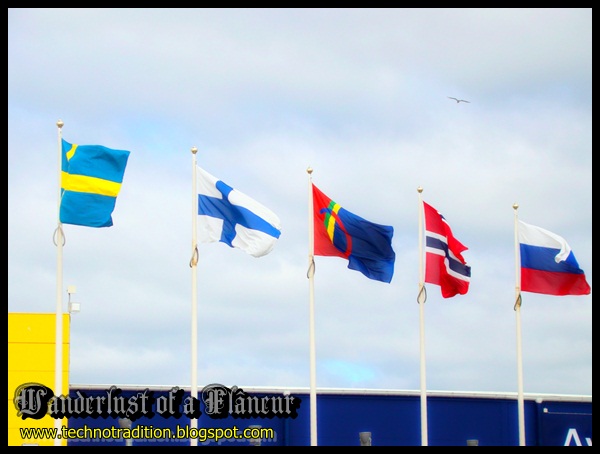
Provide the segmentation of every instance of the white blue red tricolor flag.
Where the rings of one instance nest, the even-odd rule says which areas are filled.
[[[521,274],[521,291],[558,296],[573,295],[590,295],[591,289],[586,279],[584,272],[580,267],[570,247],[563,238],[545,229],[518,221],[518,237],[520,248]]]

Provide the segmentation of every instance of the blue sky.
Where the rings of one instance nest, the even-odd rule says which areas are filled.
[[[8,312],[54,312],[56,304],[57,252],[52,240],[57,223],[58,185],[56,121],[63,120],[62,136],[71,143],[102,145],[131,151],[111,228],[96,229],[66,225],[63,263],[64,287],[75,285],[82,310],[71,318],[70,383],[182,385],[190,384],[192,188],[192,147],[198,147],[198,165],[273,210],[282,220],[282,234],[271,253],[258,259],[219,243],[201,244],[198,269],[198,384],[219,383],[226,385],[309,387],[308,186],[307,167],[313,167],[312,182],[343,207],[371,221],[394,226],[395,274],[390,284],[369,280],[336,257],[316,257],[315,283],[317,386],[419,390],[419,311],[418,186],[423,187],[423,199],[443,213],[458,239],[469,248],[464,255],[473,272],[468,294],[444,300],[437,286],[429,285],[425,314],[427,388],[434,390],[517,392],[515,311],[514,202],[520,219],[566,238],[592,287],[592,9],[27,9],[8,9]],[[592,394],[592,296],[556,297],[524,293],[521,313],[525,393]],[[456,104],[449,96],[471,101]]]

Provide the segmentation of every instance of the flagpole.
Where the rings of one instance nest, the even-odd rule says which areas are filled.
[[[58,120],[56,124],[58,129],[58,193],[57,228],[55,232],[55,239],[57,247],[57,265],[56,288],[55,353],[55,380],[54,391],[56,397],[62,395],[63,385],[63,302],[62,298],[63,288],[63,254],[64,236],[60,219],[62,168],[62,128],[64,124],[63,120]],[[54,446],[62,446],[62,441],[60,437],[60,432],[62,424],[62,418],[56,418],[54,421],[54,427],[56,429],[56,437],[54,440]]]
[[[193,403],[198,396],[197,371],[198,367],[197,362],[197,346],[198,340],[197,327],[198,323],[197,298],[197,267],[198,259],[197,236],[198,200],[196,169],[197,169],[196,160],[197,147],[191,147],[192,159],[192,172],[193,176],[192,183],[192,257],[190,261],[190,266],[192,270],[192,287],[191,322],[191,388],[190,392]],[[193,417],[190,420],[190,428],[196,432],[198,425],[198,419]],[[191,436],[190,439],[190,446],[197,446],[199,438]]]
[[[313,168],[307,167],[308,178],[309,222],[309,254],[308,259],[309,265],[308,269],[309,289],[309,327],[310,349],[310,432],[311,446],[317,446],[317,409],[316,386],[316,357],[315,334],[314,286],[314,274],[315,270],[314,255],[314,220],[312,184],[312,176]]]
[[[521,287],[520,276],[520,249],[518,237],[518,214],[517,212],[519,205],[515,203],[513,204],[514,214],[514,231],[515,253],[515,272],[516,276],[515,297],[515,304],[514,308],[516,315],[516,327],[517,359],[518,393],[518,417],[519,439],[519,446],[526,446],[525,430],[524,409],[523,374],[521,323],[521,314],[520,310],[522,301],[520,287]]]
[[[420,333],[420,402],[421,424],[421,446],[428,446],[428,429],[427,406],[426,377],[425,344],[424,306],[426,299],[426,291],[424,285],[423,258],[424,254],[423,249],[423,204],[421,196],[423,189],[420,185],[417,189],[419,196],[419,218],[418,222],[419,230],[419,291],[417,301],[419,305]]]

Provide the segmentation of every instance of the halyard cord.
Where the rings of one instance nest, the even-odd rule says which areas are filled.
[[[423,298],[423,303],[425,303],[427,299],[427,296],[426,287],[423,285],[421,288],[417,297],[417,303],[420,304],[420,300],[422,296]]]
[[[521,293],[519,293],[515,302],[514,308],[515,312],[519,306],[520,307],[522,302],[521,295]]]
[[[190,268],[198,264],[198,250],[197,245],[194,249],[191,259],[189,264]]]
[[[311,272],[312,269],[312,274],[314,275],[316,267],[315,262],[313,257],[307,271],[307,278],[311,279],[310,278]]]
[[[62,229],[62,224],[58,224],[60,225],[55,230],[53,236],[53,243],[56,247],[57,246],[57,242],[56,240],[58,231],[60,230],[62,239],[63,239],[63,243],[62,246],[65,246],[66,242],[66,238]]]

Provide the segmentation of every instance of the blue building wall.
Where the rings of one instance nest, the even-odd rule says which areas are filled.
[[[317,416],[318,446],[358,446],[360,432],[371,432],[373,446],[421,446],[420,399],[419,393],[403,391],[350,390],[324,390],[317,393]],[[468,440],[476,440],[479,446],[519,446],[517,400],[515,395],[486,393],[452,393],[430,392],[427,399],[428,425],[428,446],[466,446]],[[531,446],[563,446],[567,441],[572,445],[591,445],[592,431],[592,396],[528,395],[525,399],[525,415],[526,445]],[[205,405],[201,403],[201,413],[196,427],[230,429],[234,426],[241,430],[252,425],[273,429],[275,438],[261,440],[262,446],[310,446],[310,397],[307,390],[291,390],[291,395],[301,401],[296,418],[250,418],[229,416],[222,419],[214,419],[207,415]],[[178,418],[162,416],[156,413],[151,418],[143,416],[133,422],[132,427],[170,428],[174,434],[178,427],[189,426],[190,418],[184,415]],[[70,429],[119,427],[117,417],[70,417],[68,425]],[[189,446],[189,439],[157,439],[151,438],[130,440],[133,446]],[[69,440],[68,446],[126,445],[124,438],[113,439],[108,438]],[[95,386],[71,386],[70,395],[74,400],[77,396],[97,397],[106,395],[106,389]],[[249,445],[253,442],[246,439],[222,439],[217,442],[213,440],[198,441],[198,445]],[[284,389],[271,390],[244,389],[248,395],[260,397],[283,396]],[[123,396],[128,398],[148,388],[140,387],[121,387]],[[163,387],[151,388],[154,398],[162,397],[164,402],[170,390]],[[189,397],[189,389],[184,391],[184,398]]]

